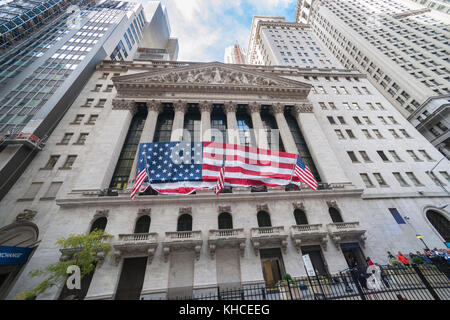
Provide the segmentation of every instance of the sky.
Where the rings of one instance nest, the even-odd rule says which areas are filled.
[[[223,62],[225,48],[238,42],[246,52],[250,32],[252,17],[256,15],[284,16],[289,23],[294,21],[297,0],[161,0],[162,4],[166,6],[172,32],[171,37],[177,37],[179,42],[179,50],[178,61],[208,62],[215,61]]]

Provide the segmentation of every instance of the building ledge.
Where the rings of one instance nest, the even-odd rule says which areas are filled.
[[[330,237],[339,251],[340,247],[340,243],[347,242],[359,242],[364,248],[364,242],[366,239],[365,235],[366,231],[359,226],[359,222],[342,222],[336,223],[327,224],[328,234],[329,232]]]
[[[119,237],[118,241],[113,244],[116,265],[118,265],[122,258],[137,257],[148,256],[148,264],[151,264],[154,254],[158,245],[158,233],[134,233],[132,234],[119,234],[118,237]]]
[[[327,242],[327,236],[328,234],[322,224],[310,224],[306,225],[295,225],[291,226],[291,237],[298,252],[301,253],[301,245],[310,245],[317,244],[321,245],[324,250],[326,250]]]
[[[245,247],[246,237],[244,233],[244,229],[222,229],[218,230],[209,230],[208,244],[211,256],[214,260],[214,258],[216,247],[232,247],[239,246],[241,256],[243,256],[245,251]]]
[[[288,236],[285,232],[283,226],[277,226],[275,227],[268,227],[252,228],[250,231],[251,237],[251,241],[254,248],[255,254],[258,256],[259,249],[269,246],[281,246],[284,253],[286,253],[287,247],[287,240]]]
[[[166,232],[164,242],[163,240],[163,245],[164,261],[167,262],[171,251],[176,250],[190,250],[195,249],[196,259],[199,260],[200,256],[201,248],[203,243],[201,231],[181,231],[179,232]]]

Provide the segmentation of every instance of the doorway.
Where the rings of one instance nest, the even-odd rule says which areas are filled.
[[[137,258],[128,258],[124,259],[123,264],[122,270],[115,296],[115,300],[139,300],[141,293],[146,269],[147,261],[147,257],[141,257]]]
[[[363,252],[358,243],[344,243],[340,245],[344,256],[349,267],[350,268],[356,267],[366,269],[367,265],[364,253]]]
[[[271,287],[276,285],[282,278],[282,276],[285,272],[281,251],[278,247],[277,249],[260,249],[261,262],[264,279],[267,287]]]
[[[313,245],[311,246],[302,246],[301,249],[302,255],[304,255],[308,254],[310,258],[312,264],[315,271],[316,275],[321,275],[323,276],[328,275],[328,269],[325,262],[321,248],[319,245]]]

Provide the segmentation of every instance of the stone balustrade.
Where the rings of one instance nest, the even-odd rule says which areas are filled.
[[[245,247],[246,237],[243,229],[221,229],[217,230],[215,229],[209,231],[208,244],[211,256],[214,260],[214,258],[216,247],[235,246],[239,246],[241,256],[243,256],[245,251]]]
[[[345,242],[356,242],[360,243],[362,247],[364,247],[364,243],[366,239],[365,235],[366,231],[360,227],[359,222],[341,222],[337,223],[333,223],[327,224],[328,233],[338,249],[340,249],[340,243]]]
[[[151,263],[155,252],[158,245],[158,233],[135,233],[131,234],[118,234],[118,241],[113,244],[115,260],[117,266],[122,258],[137,257],[148,256],[148,263]]]
[[[297,250],[301,253],[301,245],[312,245],[317,244],[321,245],[324,250],[326,250],[327,242],[327,232],[324,228],[322,224],[308,224],[304,225],[295,225],[291,226],[291,237],[294,243]]]
[[[285,232],[283,226],[276,226],[274,227],[267,227],[253,228],[250,230],[251,240],[254,250],[257,256],[260,248],[268,247],[276,245],[281,247],[285,253],[287,249],[287,239],[288,235]]]
[[[178,249],[194,249],[196,254],[197,261],[200,257],[201,248],[203,243],[201,231],[179,231],[177,232],[165,232],[165,239],[163,243],[163,248],[164,258],[165,262],[167,262],[171,251]]]

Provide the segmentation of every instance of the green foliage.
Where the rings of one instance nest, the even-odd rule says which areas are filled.
[[[74,235],[58,240],[55,244],[59,246],[66,251],[69,258],[63,261],[59,261],[44,268],[31,271],[29,274],[32,277],[45,277],[45,279],[34,288],[20,293],[14,299],[23,299],[25,300],[32,299],[52,287],[61,284],[67,278],[67,268],[72,265],[77,265],[81,271],[81,278],[94,271],[98,261],[112,250],[112,246],[108,243],[104,242],[105,239],[112,238],[112,235],[105,234],[103,230],[97,229],[90,233]]]
[[[395,258],[390,258],[389,260],[389,264],[394,267],[403,267],[403,264]]]
[[[424,264],[424,260],[421,258],[417,256],[415,256],[412,258],[412,262],[415,264],[419,265]]]
[[[292,278],[290,274],[286,273],[287,274],[283,274],[282,279],[286,281],[292,281]]]

